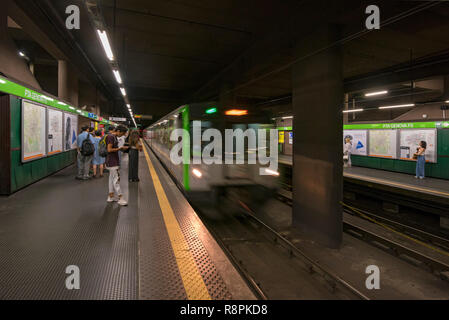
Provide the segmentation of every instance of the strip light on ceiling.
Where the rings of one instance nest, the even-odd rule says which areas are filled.
[[[382,95],[386,94],[389,92],[386,90],[382,91],[375,92],[367,93],[366,92],[365,97],[367,97]]]
[[[344,110],[343,113],[359,112],[365,111],[363,110],[365,109],[360,109],[362,108],[358,109],[354,109],[348,110]]]
[[[378,108],[381,109],[387,109],[400,108],[409,107],[413,107],[416,105],[414,104],[402,104],[404,105],[400,105],[384,106]]]
[[[123,96],[126,96],[126,92],[124,88],[120,88],[120,90]]]
[[[117,70],[113,70],[113,72],[117,82],[120,84],[122,84],[122,79],[120,75],[120,72]]]
[[[106,31],[103,31],[97,30],[97,32],[100,38],[100,40],[102,44],[106,55],[110,61],[112,61],[114,60],[114,56],[110,45]]]

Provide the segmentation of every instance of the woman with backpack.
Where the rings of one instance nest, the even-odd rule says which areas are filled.
[[[105,157],[100,156],[99,151],[99,144],[102,139],[101,137],[102,133],[99,129],[95,133],[94,142],[95,150],[93,160],[92,162],[93,166],[93,177],[96,177],[97,171],[97,167],[99,167],[100,174],[99,178],[103,177],[105,158]]]

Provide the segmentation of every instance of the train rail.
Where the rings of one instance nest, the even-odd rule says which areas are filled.
[[[417,266],[445,280],[449,281],[449,263],[442,261],[419,250],[372,231],[371,229],[360,225],[357,221],[358,218],[375,223],[416,243],[436,251],[445,256],[449,256],[449,240],[439,236],[375,214],[366,210],[353,207],[343,203],[344,210],[343,227],[344,232],[360,239],[415,266]],[[282,189],[277,195],[280,200],[290,205],[292,204],[291,192]],[[350,219],[351,216],[356,216],[356,219]]]

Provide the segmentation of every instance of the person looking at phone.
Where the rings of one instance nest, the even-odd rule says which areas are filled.
[[[417,152],[413,155],[417,158],[416,169],[416,174],[415,178],[424,179],[425,175],[425,165],[426,161],[425,157],[425,153],[427,145],[425,141],[421,141],[418,148],[417,147]]]
[[[123,151],[129,148],[125,146],[119,147],[118,138],[124,136],[128,130],[125,126],[120,125],[111,133],[106,137],[106,142],[108,153],[106,160],[106,166],[109,171],[109,194],[107,200],[109,202],[117,201],[119,205],[126,206],[127,202],[124,198],[121,190],[120,183],[120,176],[119,167],[120,169],[119,151]]]

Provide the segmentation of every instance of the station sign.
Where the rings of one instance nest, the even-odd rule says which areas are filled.
[[[364,124],[358,124],[344,125],[344,129],[348,130],[361,129],[366,129],[370,130],[375,129],[410,129],[433,128],[437,128],[437,122],[405,122],[403,123],[386,123]],[[442,126],[444,128],[444,122]]]
[[[109,117],[110,122],[111,121],[122,122],[128,121],[127,120],[126,118],[118,117]]]

